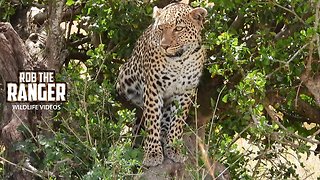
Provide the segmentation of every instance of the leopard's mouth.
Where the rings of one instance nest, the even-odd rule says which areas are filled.
[[[188,48],[187,46],[181,46],[183,47],[178,47],[168,48],[165,52],[165,53],[167,57],[172,57],[170,58],[175,57],[180,57],[185,53]]]
[[[176,52],[171,52],[171,53],[167,51],[166,53],[167,57],[181,57],[185,51],[183,50],[185,49],[181,48],[175,51]]]

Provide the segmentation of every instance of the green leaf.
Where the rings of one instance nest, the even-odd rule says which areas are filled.
[[[227,94],[223,96],[222,101],[222,102],[227,103],[228,99],[228,94]]]
[[[74,0],[67,0],[66,4],[67,6],[71,6],[75,3]]]

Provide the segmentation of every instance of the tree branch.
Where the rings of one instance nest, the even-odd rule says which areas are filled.
[[[268,2],[282,9],[283,9],[288,12],[292,14],[296,17],[297,17],[298,20],[303,24],[305,24],[304,20],[294,11],[279,4],[273,1],[269,0]]]
[[[81,11],[85,5],[85,3],[83,3],[83,4],[68,8],[65,12],[61,12],[62,14],[62,21],[70,21],[70,19],[75,17],[77,15],[81,13]],[[49,18],[49,14],[46,12],[41,12],[34,16],[33,23],[36,24],[41,25]],[[46,8],[48,8],[47,6]]]
[[[267,104],[269,103],[266,103],[265,105],[264,103],[264,107],[268,114],[270,116],[273,121],[274,122],[289,135],[291,136],[302,140],[313,144],[320,144],[320,142],[315,140],[309,139],[311,138],[306,138],[299,135],[291,132],[285,127],[280,123],[279,119],[283,118],[279,116],[279,115],[273,107],[273,106]]]

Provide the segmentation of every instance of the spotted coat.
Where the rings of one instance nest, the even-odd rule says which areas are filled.
[[[207,11],[202,8],[193,8],[188,5],[181,3],[172,3],[162,9],[155,7],[153,15],[154,21],[145,31],[138,40],[131,56],[128,62],[121,66],[116,86],[118,92],[132,102],[143,109],[143,118],[148,135],[145,141],[144,148],[144,157],[143,164],[146,166],[156,166],[163,162],[164,156],[176,162],[183,162],[185,159],[174,142],[181,140],[183,131],[183,126],[187,117],[194,93],[199,82],[205,59],[205,50],[201,43],[201,32]]]

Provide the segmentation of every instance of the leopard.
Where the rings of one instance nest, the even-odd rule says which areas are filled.
[[[165,159],[170,159],[174,162],[179,163],[183,163],[187,159],[183,152],[178,142],[182,141],[183,130],[198,86],[205,62],[206,53],[204,45],[202,43],[202,32],[207,14],[207,9],[200,7],[194,8],[187,4],[179,2],[174,2],[162,8],[153,7],[153,21],[142,34],[138,39],[127,62],[120,66],[119,70],[119,74],[116,81],[116,90],[118,94],[142,109],[142,119],[147,135],[144,141],[143,149],[144,153],[142,164],[147,167],[156,166],[162,164]]]

